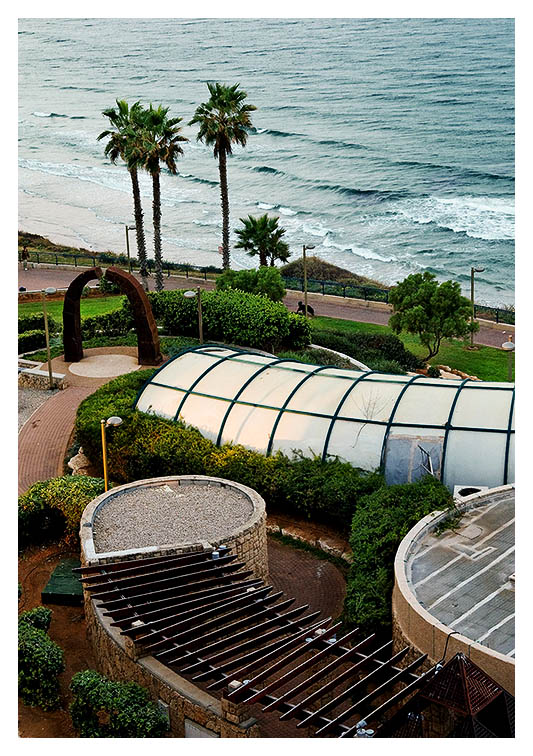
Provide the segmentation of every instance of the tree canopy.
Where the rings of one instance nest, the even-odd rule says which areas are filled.
[[[439,284],[434,274],[427,272],[410,275],[390,291],[389,300],[393,307],[393,314],[389,321],[389,325],[395,333],[406,332],[418,335],[423,346],[428,349],[428,355],[423,359],[428,360],[438,354],[443,338],[464,337],[471,332],[480,329],[477,322],[470,323],[471,311],[471,302],[461,294],[458,282],[448,281]]]
[[[266,266],[269,261],[272,266],[276,259],[286,262],[290,255],[288,245],[282,238],[286,230],[278,225],[279,218],[265,214],[257,218],[250,215],[246,218],[240,218],[243,228],[234,230],[239,239],[234,247],[245,249],[250,256],[259,256],[260,266]]]

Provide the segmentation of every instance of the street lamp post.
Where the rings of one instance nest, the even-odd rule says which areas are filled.
[[[486,269],[483,267],[471,267],[471,324],[473,325],[475,317],[474,291],[474,274],[477,272],[482,272]],[[475,347],[474,346],[474,333],[472,329],[471,334],[471,348]]]
[[[308,318],[308,304],[307,281],[307,266],[306,251],[314,249],[316,245],[303,245],[303,266],[304,288],[304,299],[305,317]]]
[[[49,336],[49,331],[46,304],[46,296],[55,294],[57,290],[53,287],[49,287],[41,291],[45,331],[47,357],[49,380],[49,388],[51,391],[54,387],[51,360]]]
[[[199,340],[200,344],[203,344],[203,321],[202,310],[201,293],[201,289],[199,286],[196,291],[191,290],[184,292],[184,297],[189,298],[197,297],[198,309],[198,320],[199,336]]]
[[[509,341],[502,343],[502,349],[508,353],[508,381],[511,382],[512,380],[512,355],[515,349],[515,345],[512,340],[512,336],[510,336]]]
[[[112,416],[106,420],[101,419],[101,433],[102,447],[103,465],[104,477],[105,491],[108,492],[108,479],[107,456],[106,429],[108,427],[116,427],[122,424],[123,420],[117,416]]]
[[[131,274],[131,261],[130,256],[129,235],[129,230],[135,230],[136,226],[128,226],[127,224],[125,225],[126,241],[127,254],[128,262],[128,269]]]

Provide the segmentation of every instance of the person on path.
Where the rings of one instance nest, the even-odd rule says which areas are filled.
[[[27,250],[27,246],[25,245],[24,244],[23,249],[21,254],[21,258],[23,265],[23,269],[26,271],[28,269],[27,264],[28,264],[29,254]]]

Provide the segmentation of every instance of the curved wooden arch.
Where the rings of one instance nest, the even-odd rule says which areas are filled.
[[[138,362],[142,365],[155,365],[162,362],[159,335],[150,303],[142,286],[131,274],[113,266],[107,269],[105,273],[106,279],[118,285],[121,290],[127,297],[132,308],[138,344]],[[72,281],[67,291],[63,309],[63,338],[65,362],[77,362],[83,358],[80,310],[80,300],[82,291],[87,282],[93,278],[100,278],[104,275],[100,267],[96,267],[81,274]]]

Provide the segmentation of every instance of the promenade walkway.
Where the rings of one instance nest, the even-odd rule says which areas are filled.
[[[387,325],[392,310],[386,306],[375,303],[363,303],[359,300],[338,297],[331,295],[325,295],[310,293],[307,301],[314,307],[316,315],[324,316],[382,325]],[[83,270],[79,268],[67,269],[37,266],[26,271],[19,269],[19,286],[23,286],[28,290],[39,290],[51,286],[58,288],[67,288],[70,282]],[[475,344],[500,348],[503,341],[502,335],[515,333],[514,326],[498,325],[480,321],[480,329],[474,336]],[[214,289],[214,282],[210,280],[196,279],[173,275],[165,278],[165,288],[169,290],[198,287],[208,290]],[[301,292],[289,291],[283,301],[289,310],[296,311],[299,302],[303,297]],[[154,288],[153,278],[150,287]]]

